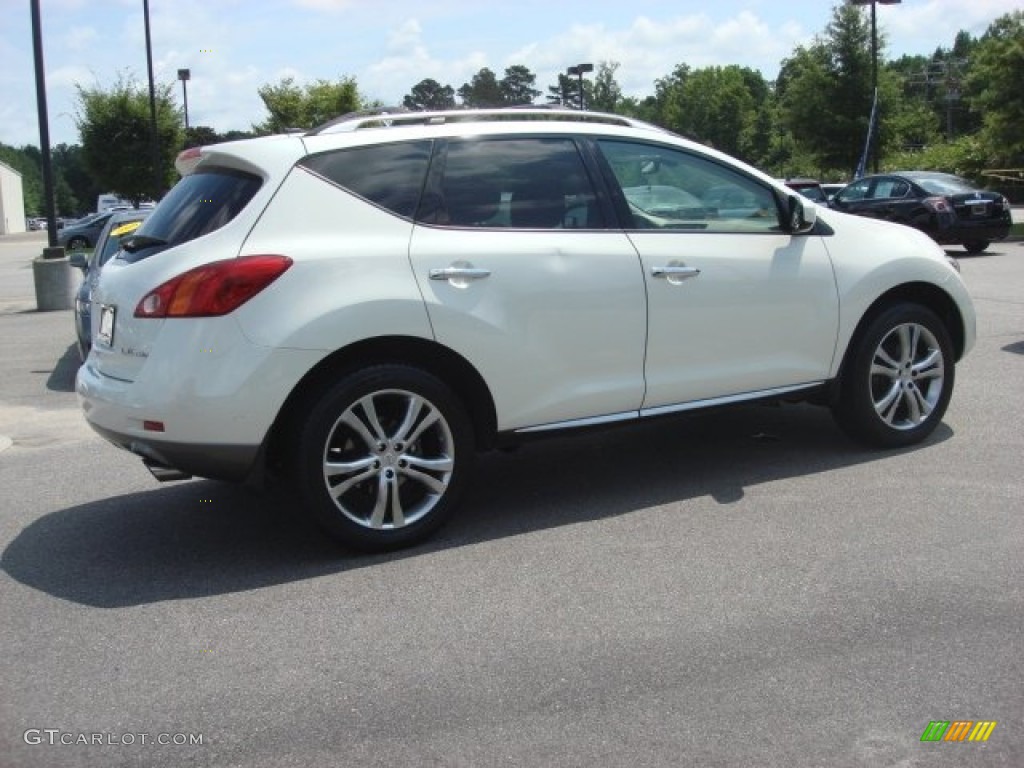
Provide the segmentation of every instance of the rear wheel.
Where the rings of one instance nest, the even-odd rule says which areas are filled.
[[[976,254],[984,252],[990,246],[990,241],[984,240],[976,240],[974,241],[969,241],[964,243],[964,247],[967,253],[972,254]]]
[[[852,346],[840,385],[840,397],[833,410],[837,421],[846,432],[859,441],[878,447],[899,447],[917,443],[929,435],[942,419],[950,399],[954,382],[954,364],[952,346],[947,329],[934,313],[921,305],[899,304],[884,311],[872,321]]]
[[[400,365],[381,365],[354,373],[327,390],[311,408],[297,432],[296,475],[303,498],[319,523],[336,539],[349,546],[370,551],[383,551],[415,544],[440,527],[453,512],[470,471],[473,455],[472,429],[464,408],[448,387],[432,375],[418,369]]]

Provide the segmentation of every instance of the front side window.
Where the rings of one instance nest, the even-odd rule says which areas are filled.
[[[538,138],[474,139],[451,142],[448,147],[439,189],[440,200],[422,209],[420,219],[425,223],[457,227],[516,228],[521,229],[572,229],[599,228],[603,226],[594,191],[579,151],[571,138]]]
[[[622,190],[629,212],[628,228],[718,232],[756,232],[779,231],[779,216],[775,197],[770,188],[725,166],[690,152],[657,145],[615,140],[600,140],[598,144]]]
[[[374,204],[404,218],[412,218],[418,204],[430,158],[432,141],[420,141],[359,147],[329,152],[305,158],[300,165],[332,183],[356,194]]]

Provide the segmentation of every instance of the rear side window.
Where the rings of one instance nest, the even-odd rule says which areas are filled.
[[[300,165],[329,181],[403,218],[411,219],[417,207],[429,163],[432,141],[423,141],[352,148],[312,156],[301,161]]]
[[[192,240],[214,231],[225,225],[242,211],[261,186],[262,180],[258,176],[232,169],[213,167],[200,170],[181,179],[128,241],[132,245],[118,258],[130,262],[136,262],[160,251]]]
[[[451,142],[448,147],[440,189],[441,200],[436,207],[425,207],[420,218],[425,223],[463,228],[469,227],[533,229],[590,229],[603,227],[604,223],[596,203],[596,195],[575,142],[570,138],[537,137],[506,139],[469,139]]]

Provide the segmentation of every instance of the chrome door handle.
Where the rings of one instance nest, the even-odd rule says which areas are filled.
[[[680,281],[696,277],[702,272],[697,268],[682,266],[664,266],[662,267],[652,267],[651,273],[653,277],[663,277],[668,278],[673,281]]]
[[[491,271],[483,268],[465,267],[445,267],[447,268],[433,269],[429,269],[429,279],[434,280],[449,280],[453,279],[468,280],[482,279],[490,276]]]

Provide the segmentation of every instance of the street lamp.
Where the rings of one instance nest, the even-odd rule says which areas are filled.
[[[568,67],[566,71],[567,75],[572,76],[578,76],[579,82],[579,106],[580,110],[584,110],[585,106],[583,83],[583,74],[593,72],[594,68],[592,63],[582,63],[575,66]]]
[[[178,78],[182,83],[183,90],[184,112],[184,120],[186,133],[189,129],[188,109],[187,94],[187,83],[190,79],[190,68],[177,69]]]
[[[162,196],[163,178],[160,155],[160,150],[153,69],[149,6],[149,0],[143,0],[143,4],[146,50],[148,75],[151,130],[151,143],[154,180],[153,197],[158,200]]]
[[[876,4],[890,5],[899,4],[903,0],[847,0],[851,5],[858,6],[871,5],[871,34],[872,56],[872,78],[873,98],[877,100],[878,84],[878,52]],[[879,168],[878,163],[877,141],[872,146],[873,168],[876,174]]]

